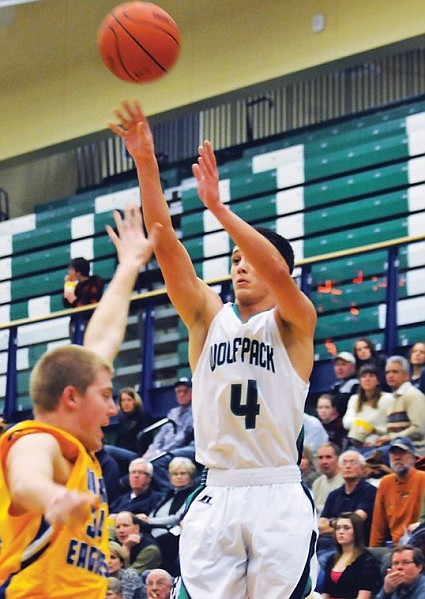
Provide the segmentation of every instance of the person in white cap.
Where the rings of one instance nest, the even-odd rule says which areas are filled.
[[[359,385],[359,381],[355,373],[356,363],[354,355],[347,351],[342,351],[335,356],[334,363],[335,375],[337,380],[329,391],[335,398],[336,407],[339,415],[342,419],[346,411],[348,401],[351,395],[355,394]]]

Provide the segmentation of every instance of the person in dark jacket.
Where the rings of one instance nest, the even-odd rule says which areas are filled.
[[[362,599],[370,599],[381,587],[383,582],[378,561],[365,547],[363,533],[363,522],[359,515],[353,512],[344,512],[335,519],[334,530],[334,537],[336,549],[335,553],[328,558],[325,569],[322,599],[330,599],[336,597],[340,599],[358,599],[360,591]]]
[[[144,522],[146,528],[155,539],[161,549],[162,557],[162,567],[168,571],[172,576],[177,576],[180,572],[178,562],[179,539],[181,531],[180,523],[185,510],[186,499],[195,489],[194,480],[196,473],[196,466],[189,458],[181,457],[174,457],[169,464],[169,472],[171,488],[150,514],[138,514],[139,518]]]

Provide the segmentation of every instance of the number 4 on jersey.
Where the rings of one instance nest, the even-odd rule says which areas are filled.
[[[231,384],[231,399],[230,406],[232,413],[238,416],[245,416],[245,426],[247,429],[251,429],[255,428],[256,422],[256,418],[260,411],[260,405],[257,400],[258,396],[256,381],[254,380],[248,380],[246,402],[242,403],[242,384]]]

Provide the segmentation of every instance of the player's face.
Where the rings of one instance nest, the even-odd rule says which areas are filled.
[[[117,413],[117,408],[112,396],[112,382],[110,373],[107,369],[103,368],[98,371],[95,377],[92,384],[88,386],[84,395],[79,395],[77,391],[75,400],[79,400],[77,407],[78,427],[78,437],[88,451],[97,451],[102,448],[103,433],[102,427],[109,425],[109,419]]]
[[[231,275],[235,297],[243,304],[251,304],[263,300],[268,294],[268,288],[263,279],[260,278],[256,270],[245,258],[237,246],[235,246],[232,253],[231,262]]]

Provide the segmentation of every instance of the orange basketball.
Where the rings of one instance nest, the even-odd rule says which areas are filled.
[[[175,22],[167,12],[151,2],[134,1],[121,4],[112,9],[106,16],[100,25],[97,38],[99,50],[104,64],[116,77],[129,82],[143,83],[155,80],[165,75],[177,60],[180,49],[180,32]]]

